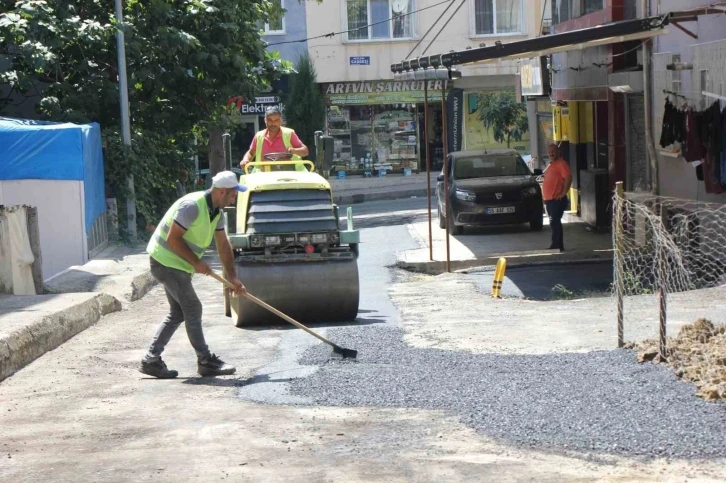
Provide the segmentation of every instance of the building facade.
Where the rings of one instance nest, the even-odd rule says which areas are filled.
[[[717,102],[722,110],[726,105],[726,22],[723,15],[705,14],[695,16],[680,24],[685,30],[674,27],[669,29],[669,34],[656,38],[653,48],[653,102],[654,136],[658,161],[658,172],[659,190],[661,195],[694,200],[725,203],[726,174],[721,173],[721,188],[707,183],[702,171],[705,166],[698,167],[696,162],[688,162],[683,155],[683,147],[678,143],[663,146],[660,142],[665,111],[666,99],[680,108],[691,108],[698,112],[707,109]],[[689,11],[710,6],[713,2],[701,0],[651,0],[651,13],[658,14],[676,11]],[[726,160],[720,164],[726,168]]]
[[[562,145],[573,172],[573,186],[571,194],[571,210],[593,225],[607,228],[610,222],[609,201],[616,183],[622,181],[627,191],[649,192],[657,188],[659,195],[724,202],[723,188],[707,186],[695,170],[697,163],[684,161],[679,144],[660,146],[666,100],[701,111],[716,102],[724,102],[716,97],[702,94],[707,91],[717,96],[726,94],[725,47],[726,30],[719,11],[698,11],[714,3],[701,0],[651,0],[646,3],[648,11],[642,12],[643,2],[635,0],[552,0],[552,33],[562,33],[609,23],[672,13],[686,20],[674,23],[673,16],[665,31],[650,40],[652,54],[649,59],[651,78],[649,103],[645,99],[643,39],[553,54],[549,59],[551,82],[552,138]],[[651,107],[651,128],[657,160],[649,162],[646,139],[646,107]],[[539,101],[534,108],[530,103],[530,122],[537,115],[547,116],[545,103]]]
[[[335,165],[352,173],[367,172],[374,163],[393,170],[425,170],[424,101],[427,96],[429,103],[429,148],[433,167],[437,168],[443,161],[443,127],[442,94],[448,99],[453,91],[459,108],[461,136],[457,149],[477,149],[501,146],[483,126],[479,116],[480,101],[485,93],[505,91],[514,95],[517,83],[518,63],[510,60],[488,65],[461,66],[462,78],[454,80],[401,82],[392,80],[391,64],[426,54],[471,48],[536,37],[541,30],[543,2],[539,0],[469,0],[445,3],[434,0],[325,0],[306,3],[307,18],[317,20],[308,23],[308,37],[322,36],[334,30],[343,34],[308,41],[308,49],[315,65],[328,110],[328,133],[335,138]],[[521,141],[513,142],[510,146],[528,155],[530,148],[529,138],[527,134]]]

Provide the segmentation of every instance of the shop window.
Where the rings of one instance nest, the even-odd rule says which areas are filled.
[[[352,41],[403,39],[413,38],[413,0],[347,0],[347,40]]]
[[[421,125],[418,106],[414,104],[400,104],[396,105],[350,106],[330,106],[328,110],[328,132],[334,139],[333,169],[346,171],[351,174],[362,174],[379,170],[398,172],[407,169],[418,172],[420,164]]]
[[[276,13],[271,16],[270,22],[264,24],[264,33],[267,35],[283,35],[287,32],[285,31],[284,6],[284,0],[271,0],[271,3],[276,7]]]
[[[474,0],[474,26],[476,35],[492,35],[513,34],[522,33],[522,0]]]

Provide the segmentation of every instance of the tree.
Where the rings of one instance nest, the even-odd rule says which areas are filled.
[[[257,26],[279,11],[279,4],[268,0],[125,0],[124,5],[124,28],[133,148],[130,152],[116,153],[123,145],[115,142],[120,128],[120,118],[114,13],[113,4],[99,0],[77,0],[70,2],[51,2],[39,0],[0,0],[0,54],[10,57],[12,66],[0,74],[0,81],[10,87],[8,98],[39,92],[36,105],[39,116],[49,120],[84,123],[94,121],[102,125],[107,146],[106,163],[107,189],[111,195],[125,200],[125,176],[134,172],[139,211],[148,220],[158,221],[174,195],[174,182],[185,168],[189,170],[194,138],[201,139],[209,133],[222,130],[236,120],[227,114],[225,103],[230,96],[243,95],[249,97],[267,88],[270,82],[290,68],[275,52],[267,52]]]
[[[528,130],[528,120],[525,104],[516,101],[514,91],[498,91],[481,94],[478,97],[479,113],[478,117],[484,127],[492,131],[495,141],[502,143],[506,142],[508,149],[512,140],[519,141]]]
[[[313,62],[308,53],[304,52],[298,59],[295,65],[295,73],[291,75],[290,102],[286,107],[285,115],[288,126],[294,129],[303,142],[310,148],[310,158],[315,160],[314,139],[314,133],[318,130],[323,130],[325,122],[325,109],[323,97],[317,82],[316,70]]]

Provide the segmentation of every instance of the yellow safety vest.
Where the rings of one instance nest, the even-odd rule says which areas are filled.
[[[256,153],[255,158],[256,162],[263,162],[262,157],[262,153],[264,142],[265,130],[258,132],[256,136]],[[283,141],[286,149],[291,148],[291,140],[294,130],[286,127],[280,127],[282,133]],[[303,160],[299,155],[293,154],[292,156],[292,160]],[[295,166],[297,170],[307,170],[304,165]],[[270,171],[270,167],[264,167],[263,171]]]
[[[189,193],[178,199],[168,210],[157,227],[147,246],[147,252],[162,265],[194,274],[195,270],[192,265],[173,251],[167,242],[171,225],[182,201],[189,200],[195,201],[198,207],[198,215],[182,237],[188,247],[200,260],[213,239],[217,224],[221,215],[221,210],[213,220],[210,219],[204,191]]]

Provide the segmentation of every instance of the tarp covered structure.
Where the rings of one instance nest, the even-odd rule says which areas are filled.
[[[58,123],[0,117],[0,180],[74,180],[83,181],[85,213],[85,233],[90,234],[92,224],[106,211],[104,177],[104,167],[100,127],[97,123],[81,125],[70,123]]]

